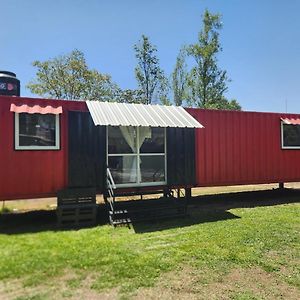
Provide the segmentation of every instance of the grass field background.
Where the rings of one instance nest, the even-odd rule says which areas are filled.
[[[189,205],[187,218],[134,224],[132,228],[120,227],[115,229],[105,224],[91,228],[76,230],[56,230],[54,211],[44,211],[2,214],[0,220],[0,299],[126,299],[180,299],[300,299],[300,192],[290,193],[269,192],[242,193],[217,196],[195,196]]]

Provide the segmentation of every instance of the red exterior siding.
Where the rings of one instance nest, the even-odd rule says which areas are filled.
[[[280,118],[300,118],[300,115],[290,114],[243,112],[207,110],[195,109],[187,109],[205,128],[196,130],[195,138],[196,164],[196,186],[212,186],[269,183],[300,181],[300,150],[281,150]],[[68,182],[68,111],[88,111],[85,102],[25,98],[0,96],[0,200],[27,198],[34,198],[55,195],[58,190],[67,186]],[[60,150],[14,150],[14,113],[10,112],[11,103],[27,104],[31,106],[38,104],[42,106],[51,105],[55,107],[62,106],[63,112],[60,116]]]
[[[73,110],[87,111],[85,102],[53,100],[25,98],[0,96],[0,192],[0,200],[5,200],[21,198],[32,198],[54,195],[60,189],[67,186],[68,146],[68,132],[67,128],[68,120],[68,111]],[[10,103],[28,104],[30,106],[37,104],[43,106],[49,105],[58,106],[62,106],[63,112],[60,116],[60,150],[14,150],[14,113],[10,112]]]
[[[224,111],[193,109],[187,109],[189,113],[195,117],[205,128],[196,130],[196,186],[212,186],[231,185],[271,183],[300,181],[300,150],[281,150],[281,135],[280,118],[300,118],[300,115],[290,114]]]

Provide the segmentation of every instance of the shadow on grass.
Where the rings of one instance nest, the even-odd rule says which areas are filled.
[[[271,206],[292,203],[300,203],[300,189],[275,189],[271,190],[253,191],[242,192],[228,193],[212,195],[196,196],[189,200],[189,205],[193,207],[193,206],[208,210],[217,209],[226,210],[236,208],[250,208],[264,206]]]
[[[170,219],[145,222],[134,222],[132,226],[136,233],[140,233],[164,230],[172,228],[189,226],[202,223],[219,221],[231,219],[237,219],[240,218],[227,211],[230,209],[237,208],[247,208],[263,206],[271,206],[292,203],[300,203],[300,190],[287,189],[281,190],[277,190],[242,192],[213,195],[197,196],[189,200],[188,207],[188,216],[181,218],[174,218]],[[56,212],[53,210],[41,210],[19,213],[9,213],[0,215],[0,233],[5,234],[13,234],[34,233],[46,231],[76,230],[79,228],[58,228],[56,224]],[[107,212],[103,204],[99,209],[97,224],[102,226],[108,222]],[[134,205],[139,206],[138,199]]]
[[[237,216],[228,211],[228,210],[236,208],[249,208],[280,205],[291,203],[300,203],[300,190],[288,189],[273,189],[275,190],[253,191],[218,194],[213,195],[195,196],[188,201],[188,216],[185,218],[172,219],[163,221],[148,222],[139,223],[141,222],[133,223],[132,225],[136,233],[144,233],[169,229],[179,227],[189,226],[202,223],[219,221],[233,219],[237,219],[241,218]]]
[[[204,212],[197,212],[189,210],[187,215],[184,217],[177,217],[161,220],[152,221],[146,222],[132,222],[132,226],[136,234],[137,233],[145,233],[164,230],[181,227],[186,227],[194,225],[203,223],[220,221],[232,219],[239,219],[241,218],[231,213],[226,211]]]
[[[65,227],[61,228],[57,226],[56,210],[36,210],[34,211],[9,213],[5,214],[0,214],[0,234],[12,234],[35,233],[49,231],[68,231],[82,229],[77,227]],[[100,207],[97,219],[97,225],[102,225],[107,224],[108,220],[107,213],[104,207]],[[87,226],[83,228],[88,228]]]

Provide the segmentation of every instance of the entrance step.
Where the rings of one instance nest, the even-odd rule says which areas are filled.
[[[117,197],[128,197],[140,195],[148,195],[159,194],[163,194],[164,192],[164,190],[147,191],[138,191],[140,192],[133,191],[129,191],[123,190],[125,191],[115,191],[114,196]]]
[[[168,199],[162,198],[164,199],[135,200],[131,201],[115,202],[114,205],[114,210],[109,210],[109,217],[111,225],[117,226],[118,225],[127,225],[134,222],[139,222],[162,219],[167,218],[178,217],[182,217],[186,216],[187,208],[186,202],[184,199],[180,199],[172,198],[174,199],[166,198]]]

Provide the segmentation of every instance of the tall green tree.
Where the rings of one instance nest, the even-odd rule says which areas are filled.
[[[27,87],[31,92],[40,96],[45,97],[61,99],[71,99],[76,100],[80,99],[89,100],[95,100],[110,101],[114,99],[119,88],[112,81],[109,75],[100,73],[96,70],[88,68],[83,52],[75,50],[66,55],[62,55],[45,61],[34,61],[33,66],[37,68],[36,77],[33,81],[28,84]]]
[[[188,77],[188,82],[190,93],[190,97],[188,103],[192,106],[207,108],[231,109],[230,101],[225,98],[224,94],[228,89],[227,84],[229,81],[226,71],[219,68],[217,58],[217,54],[222,50],[219,39],[219,32],[222,27],[221,18],[219,14],[211,14],[207,9],[203,16],[203,29],[198,33],[198,42],[187,47],[187,53],[195,60],[195,65],[191,70]]]
[[[125,89],[119,91],[118,95],[115,100],[118,102],[125,103],[139,103],[146,104],[146,99],[142,90]]]
[[[222,96],[222,97],[217,99],[217,101],[210,101],[206,108],[210,109],[229,110],[241,110],[242,108],[240,104],[238,103],[236,99],[232,99],[230,100]]]
[[[142,37],[137,44],[134,45],[135,55],[137,59],[137,65],[135,69],[135,74],[139,88],[143,93],[146,100],[146,104],[150,104],[155,101],[161,101],[161,99],[165,99],[167,86],[168,88],[167,80],[162,70],[159,65],[159,60],[157,56],[157,47],[151,44],[148,37],[143,34]]]
[[[176,60],[176,64],[173,72],[172,73],[172,88],[173,92],[174,102],[176,106],[181,106],[184,100],[187,100],[187,81],[188,77],[187,70],[187,65],[185,59],[185,49],[181,49],[178,55]]]
[[[157,96],[159,100],[160,104],[165,105],[172,105],[172,103],[170,99],[169,98],[170,88],[169,79],[168,81],[167,77],[163,76],[162,78],[161,76],[159,83],[159,87],[158,91]]]

